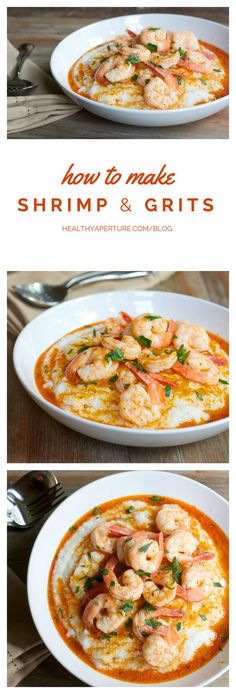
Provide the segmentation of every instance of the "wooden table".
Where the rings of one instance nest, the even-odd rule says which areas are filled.
[[[10,528],[8,532],[8,563],[12,570],[24,581],[26,580],[28,562],[31,550],[36,537],[43,522],[33,528],[23,531],[17,531]],[[47,659],[36,668],[19,686],[57,687],[68,686],[86,686],[84,683],[77,679],[65,670],[51,654]],[[104,476],[104,472],[97,472],[73,471],[59,472],[55,472],[67,495],[69,495],[77,489],[91,482]],[[204,484],[228,499],[228,473],[221,471],[210,471],[198,472],[189,472],[179,473],[196,480]],[[215,681],[211,686],[223,687],[228,686],[228,672]],[[11,471],[8,474],[8,485],[13,483],[22,473]],[[106,471],[105,476],[112,474],[112,471]]]
[[[8,347],[8,462],[12,464],[23,463],[37,464],[48,463],[88,463],[95,462],[99,465],[108,464],[138,464],[149,463],[165,465],[171,463],[213,464],[218,463],[228,463],[228,432],[224,433],[213,438],[179,447],[157,448],[139,448],[114,445],[96,440],[74,432],[50,417],[34,403],[24,390],[17,378],[13,368],[12,355],[14,340],[10,336]],[[156,288],[165,291],[171,291],[210,300],[224,306],[228,306],[228,272],[178,272]]]
[[[185,125],[159,128],[148,128],[132,127],[104,120],[88,112],[84,111],[46,126],[8,135],[13,139],[58,138],[62,139],[87,138],[117,139],[121,138],[136,139],[148,138],[152,139],[195,138],[207,139],[212,138],[228,138],[228,109],[225,109],[209,118]],[[107,19],[108,9],[91,7],[87,8],[68,8],[14,7],[8,9],[8,38],[16,47],[25,42],[33,42],[36,47],[33,54],[33,60],[46,71],[50,72],[49,64],[50,56],[54,48],[60,40],[78,28],[103,19]],[[158,13],[175,13],[190,15],[216,21],[228,25],[228,8],[204,8],[200,7],[194,8],[183,7],[181,8],[158,8]],[[109,8],[109,16],[114,17],[121,15],[157,12],[156,8]]]

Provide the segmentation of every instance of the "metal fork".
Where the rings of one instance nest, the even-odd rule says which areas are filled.
[[[53,473],[46,471],[29,472],[19,479],[15,484],[8,488],[7,493],[7,525],[13,527],[29,528],[35,523],[39,521],[43,516],[50,512],[67,497],[61,484],[57,479]]]

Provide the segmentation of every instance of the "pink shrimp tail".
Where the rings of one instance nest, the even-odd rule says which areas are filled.
[[[170,368],[172,369],[174,373],[176,373],[186,379],[191,381],[204,384],[205,382],[205,376],[204,374],[194,370],[187,366],[183,365],[178,362],[177,362]]]
[[[182,610],[175,609],[170,607],[161,607],[155,612],[156,613],[152,612],[152,616],[163,616],[173,618],[182,618],[185,616],[185,612]]]
[[[115,525],[116,524],[109,526],[109,533],[115,537],[119,537],[132,535],[133,534],[133,530],[131,528],[123,526]]]
[[[132,322],[133,318],[127,313],[123,311],[120,311],[120,315],[123,320],[128,324],[131,322]]]
[[[174,382],[164,376],[160,374],[156,374],[152,373],[151,376],[152,379],[157,381],[158,382],[163,385],[168,385],[172,387],[176,387],[177,385],[178,384]]]
[[[204,596],[202,590],[199,588],[188,588],[188,589],[178,585],[177,590],[177,596],[181,598],[187,602],[201,602]]]
[[[214,558],[215,556],[215,554],[211,552],[204,552],[202,553],[197,555],[193,557],[190,557],[189,562],[190,563],[198,563],[210,560]]]
[[[208,355],[208,358],[214,363],[220,366],[225,366],[227,362],[226,361],[224,358],[219,357],[212,355]]]
[[[139,381],[145,385],[152,401],[152,402],[160,404],[164,401],[164,389],[161,384],[155,382],[151,375],[150,375],[138,370],[133,364],[126,362],[126,366],[136,377]]]
[[[197,63],[192,62],[188,60],[181,60],[183,59],[179,60],[178,65],[180,67],[182,67],[190,71],[201,73],[207,72],[206,71],[206,67],[204,67],[200,65]]]
[[[126,31],[130,37],[131,38],[137,38],[138,34],[132,31],[133,30],[126,29]]]

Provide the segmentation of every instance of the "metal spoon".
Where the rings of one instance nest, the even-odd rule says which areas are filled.
[[[18,480],[11,486],[7,489],[7,525],[13,527],[18,526],[22,528],[26,528],[30,527],[61,502],[65,497],[65,493],[61,485],[53,473],[49,471],[38,471],[27,473]]]
[[[21,44],[19,48],[19,52],[15,69],[12,76],[8,79],[7,86],[7,95],[10,96],[24,95],[26,93],[30,93],[37,85],[28,80],[23,79],[20,77],[22,66],[25,61],[29,56],[34,48],[34,44]]]
[[[56,285],[45,284],[38,282],[22,285],[13,285],[12,290],[24,301],[33,305],[43,307],[49,307],[63,301],[66,297],[69,289],[77,285],[82,285],[91,284],[98,281],[125,279],[131,279],[145,277],[152,273],[149,271],[112,271],[90,272],[72,277],[62,284]]]

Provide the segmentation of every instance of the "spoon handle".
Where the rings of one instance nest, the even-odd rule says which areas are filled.
[[[152,273],[149,271],[98,271],[96,272],[91,272],[85,273],[72,277],[63,284],[65,288],[69,289],[77,285],[81,284],[81,285],[94,283],[98,281],[102,281],[122,279],[132,279],[136,278],[145,277]]]
[[[20,75],[23,64],[28,56],[30,55],[35,46],[33,44],[27,43],[25,44],[21,44],[19,47],[19,52],[17,58],[16,66],[14,71],[12,75],[11,74],[11,79],[15,79],[16,77],[20,77]]]

